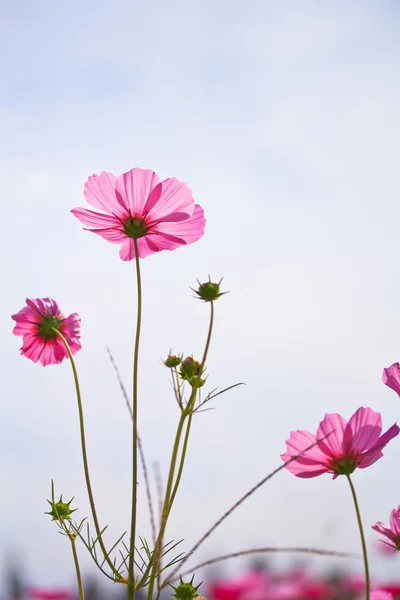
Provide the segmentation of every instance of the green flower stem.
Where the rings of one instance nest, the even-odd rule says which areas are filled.
[[[169,514],[169,500],[173,483],[173,480],[183,428],[187,415],[185,411],[182,411],[178,425],[174,443],[168,478],[162,511],[160,529],[156,542],[155,548],[151,558],[152,564],[152,569],[149,584],[147,599],[152,600],[154,590],[154,586],[157,575],[158,566],[162,549],[162,542]]]
[[[206,361],[210,345],[213,328],[214,318],[214,304],[212,300],[210,303],[210,320],[207,338],[206,341],[205,349],[203,354],[203,358],[201,364],[201,370],[203,371]]]
[[[63,342],[69,357],[73,373],[78,407],[80,430],[82,457],[83,457],[84,473],[91,511],[99,544],[105,560],[115,576],[116,580],[122,582],[123,579],[110,558],[103,541],[102,536],[102,532],[100,528],[95,506],[94,498],[92,490],[88,464],[85,434],[84,420],[82,402],[80,387],[76,366],[67,340],[59,330],[53,329]]]
[[[367,551],[365,538],[363,528],[362,521],[355,489],[351,480],[350,475],[346,475],[349,483],[352,495],[356,513],[358,525],[360,533],[363,554],[365,574],[365,585],[366,583],[365,594],[366,600],[370,600],[370,579],[368,561]]]
[[[170,512],[180,483],[185,461],[193,414],[193,410],[196,397],[194,393],[193,404],[192,406],[192,396],[190,399],[186,410],[189,414],[188,422],[181,455],[181,459],[174,487],[170,501],[169,512]],[[201,365],[201,374],[202,374],[207,357],[212,335],[214,319],[214,305],[212,301],[210,303],[211,312],[210,310],[210,320],[207,338],[202,360]]]
[[[68,534],[69,539],[70,539],[73,556],[75,566],[77,582],[78,586],[79,598],[79,600],[84,600],[84,593],[80,569],[78,557],[76,549],[76,545],[75,538],[74,534]]]
[[[184,439],[180,462],[176,479],[169,503],[168,514],[169,515],[179,486],[184,466],[191,426],[193,416],[193,412],[192,410],[189,416]]]
[[[192,392],[186,407],[182,412],[178,426],[174,444],[167,484],[161,519],[160,530],[152,557],[153,562],[148,591],[147,600],[152,600],[154,591],[154,587],[162,548],[162,542],[170,512],[180,483],[185,461],[194,407],[197,395],[197,389],[193,387]],[[213,302],[210,302],[211,308],[209,328],[200,369],[200,377],[203,372],[210,345],[214,320],[214,309]],[[176,464],[182,433],[186,417],[189,417],[177,475],[173,489],[172,488]]]
[[[133,440],[132,456],[133,460],[132,473],[132,493],[131,516],[130,543],[128,574],[128,579],[127,600],[134,600],[135,596],[135,581],[134,577],[135,557],[136,520],[137,506],[137,468],[138,464],[137,457],[137,444],[138,436],[137,417],[138,395],[138,369],[139,347],[141,327],[142,309],[142,292],[139,255],[137,239],[133,238],[135,254],[135,259],[137,286],[137,316],[133,366],[133,403],[132,410]]]

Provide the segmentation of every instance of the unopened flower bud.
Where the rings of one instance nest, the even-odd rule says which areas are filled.
[[[70,520],[70,515],[78,509],[71,510],[70,505],[74,498],[73,498],[67,503],[62,502],[62,496],[61,494],[60,499],[57,503],[47,500],[51,507],[51,511],[44,513],[50,515],[54,521]]]
[[[163,361],[165,366],[168,368],[176,368],[182,361],[182,360],[179,356],[173,355],[168,355],[168,357]]]
[[[222,279],[217,283],[213,283],[209,278],[209,281],[201,284],[198,280],[199,286],[198,290],[191,289],[196,293],[197,297],[205,302],[210,302],[214,301],[227,292],[220,292],[220,286]]]
[[[181,579],[179,586],[173,588],[175,593],[172,595],[179,600],[192,600],[197,599],[198,595],[197,591],[201,584],[194,586],[193,583],[194,575],[190,582],[186,583]]]
[[[192,357],[186,357],[182,362],[180,368],[180,374],[183,379],[189,381],[194,377],[200,375],[200,370],[201,366],[199,362]]]

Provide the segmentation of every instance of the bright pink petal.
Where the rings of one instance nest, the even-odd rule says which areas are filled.
[[[154,171],[135,168],[118,177],[115,184],[117,198],[120,204],[128,209],[132,216],[145,216],[144,211],[145,206],[150,194],[160,181],[159,177]]]
[[[382,590],[375,590],[370,592],[370,600],[394,600],[394,599],[393,595],[389,592]]]
[[[159,220],[164,220],[169,215],[173,213],[186,213],[188,217],[192,215],[194,211],[194,202],[191,190],[185,183],[181,182],[175,178],[170,178],[161,182],[154,188],[147,201],[144,207],[143,213],[147,215],[152,222],[156,222]]]
[[[115,187],[116,177],[112,174],[107,172],[103,172],[99,175],[93,175],[89,177],[84,187],[84,195],[87,202],[93,206],[108,213],[119,215],[125,212],[123,209],[116,196]]]
[[[135,256],[134,242],[132,238],[127,237],[124,241],[120,249],[119,255],[122,260],[127,261],[134,260]],[[149,236],[137,239],[139,255],[139,258],[144,258],[157,251],[152,248],[149,243]]]
[[[291,473],[296,476],[300,478],[309,478],[316,477],[325,473],[329,471],[328,467],[324,467],[317,463],[305,465],[298,460],[291,460],[293,461],[285,465],[285,468]],[[282,460],[286,463],[293,458],[289,453],[285,453],[281,455]]]
[[[400,505],[397,509],[393,509],[391,512],[390,519],[390,527],[393,533],[398,537],[400,536]]]
[[[383,369],[382,379],[383,383],[389,387],[393,390],[400,396],[400,364],[397,362],[388,367]]]
[[[349,426],[352,432],[352,441],[351,448],[355,453],[360,453],[373,447],[377,442],[382,430],[382,419],[380,413],[376,412],[369,408],[360,407],[353,416],[349,419]]]
[[[314,477],[328,471],[329,467],[327,463],[327,456],[321,450],[315,436],[309,432],[302,430],[292,431],[289,438],[286,442],[287,452],[281,455],[282,460],[287,461],[292,458],[297,457],[291,462],[285,468],[298,477]],[[311,448],[311,444],[317,444]]]
[[[378,452],[373,451],[375,452],[369,452],[362,455],[357,464],[358,468],[366,468],[374,464],[378,460],[383,457],[383,452],[378,451]]]
[[[385,433],[381,435],[375,445],[367,451],[361,455],[361,459],[359,463],[359,468],[364,468],[371,465],[377,460],[382,457],[382,450],[387,444],[390,441],[399,434],[400,428],[395,424],[388,429]]]
[[[98,235],[111,243],[120,244],[124,242],[127,239],[127,235],[115,228],[105,229],[87,229],[90,231]]]
[[[79,219],[82,224],[91,228],[98,229],[110,228],[114,228],[120,231],[123,227],[120,219],[113,215],[109,215],[97,212],[83,208],[77,208],[70,211],[75,217]],[[127,215],[125,212],[124,214],[125,218]]]
[[[205,225],[206,221],[203,210],[199,205],[195,205],[195,209],[193,215],[184,221],[176,222],[165,222],[161,223],[157,226],[156,231],[176,236],[182,239],[187,244],[193,243],[201,238],[204,234]]]
[[[340,414],[326,414],[324,418],[321,422],[318,428],[316,437],[319,439],[325,438],[320,445],[321,450],[331,457],[339,457],[343,455],[343,433],[347,424],[346,420]]]

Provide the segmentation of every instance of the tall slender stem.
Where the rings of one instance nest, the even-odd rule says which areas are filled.
[[[365,588],[366,600],[370,600],[370,579],[368,561],[367,551],[365,537],[363,529],[362,521],[357,498],[354,486],[349,474],[345,477],[347,477],[350,487],[352,495],[355,508],[361,541],[363,554],[365,574]]]
[[[132,410],[133,438],[132,459],[133,457],[132,476],[132,493],[131,516],[130,543],[129,563],[128,572],[128,585],[127,596],[128,600],[134,600],[135,596],[135,588],[134,571],[135,561],[134,557],[135,549],[136,525],[137,499],[137,442],[138,436],[137,417],[138,395],[138,367],[139,349],[141,325],[142,311],[142,292],[139,255],[137,239],[134,238],[135,259],[137,286],[137,316],[133,366],[133,403]]]
[[[163,538],[165,531],[168,519],[180,482],[185,462],[194,406],[197,395],[197,388],[193,387],[191,394],[186,407],[182,411],[181,417],[178,426],[174,444],[167,485],[162,512],[160,530],[152,558],[153,562],[148,591],[147,600],[152,600],[154,591],[155,580],[156,580]],[[210,345],[213,328],[214,316],[214,309],[213,302],[210,302],[211,306],[210,320],[206,342],[202,360],[200,366],[200,376],[202,375],[207,357]],[[184,423],[188,416],[188,421],[177,475],[173,486],[175,470]]]
[[[214,304],[212,300],[210,303],[210,320],[207,338],[206,341],[205,347],[201,364],[201,370],[203,370],[205,365],[210,345],[213,328],[214,318]]]
[[[83,460],[85,480],[94,524],[99,544],[105,560],[115,576],[116,580],[122,582],[124,581],[119,572],[111,560],[103,542],[102,535],[96,511],[89,470],[86,445],[84,419],[82,401],[78,376],[76,366],[68,343],[66,339],[60,331],[53,329],[63,342],[69,357],[73,373],[75,385],[78,408],[80,429],[81,447]]]
[[[84,600],[84,592],[83,588],[81,575],[79,562],[76,548],[75,535],[69,533],[68,536],[70,540],[73,556],[76,573],[77,583],[78,584],[79,600]]]

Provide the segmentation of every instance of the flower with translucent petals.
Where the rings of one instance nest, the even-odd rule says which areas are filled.
[[[382,379],[383,383],[389,387],[393,390],[400,396],[400,364],[397,362],[388,367],[383,369]]]
[[[400,504],[397,509],[392,509],[390,516],[390,527],[386,527],[382,522],[378,522],[371,528],[383,535],[390,540],[391,544],[389,544],[389,547],[392,547],[397,550],[400,550]],[[384,542],[386,545],[388,543]]]
[[[12,333],[22,336],[23,344],[20,353],[35,362],[40,361],[43,366],[60,363],[68,354],[63,342],[57,334],[56,329],[64,336],[73,355],[81,348],[80,340],[80,316],[75,313],[65,317],[60,307],[53,299],[47,298],[38,299],[26,299],[26,306],[16,314],[12,315],[12,319],[17,322]]]
[[[204,233],[205,220],[202,208],[194,202],[191,191],[187,185],[174,178],[169,178],[162,181],[154,171],[135,168],[117,177],[109,172],[103,172],[99,175],[92,175],[85,184],[84,195],[88,203],[103,212],[94,211],[84,208],[77,208],[71,211],[87,229],[97,234],[112,243],[121,244],[120,259],[127,261],[135,259],[135,243],[137,244],[139,257],[143,258],[153,253],[163,250],[172,250],[199,240]]]
[[[360,407],[348,422],[339,414],[326,414],[319,426],[316,435],[304,430],[292,431],[290,436],[286,443],[287,451],[280,456],[285,462],[293,459],[285,468],[297,477],[306,478],[314,477],[327,473],[333,473],[333,480],[340,475],[349,475],[357,468],[365,468],[371,465],[383,456],[382,450],[391,439],[398,435],[400,430],[396,423],[382,435],[382,422],[381,415],[369,408]]]

